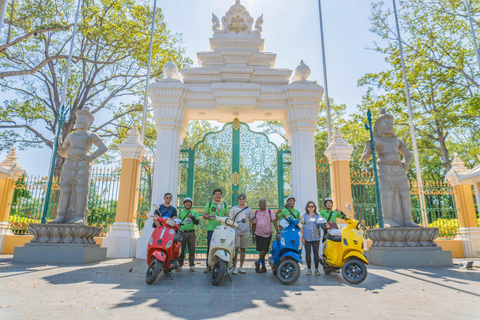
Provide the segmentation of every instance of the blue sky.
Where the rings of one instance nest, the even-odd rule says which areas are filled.
[[[366,48],[373,46],[374,41],[380,42],[382,40],[369,31],[371,0],[322,0],[322,7],[329,87],[329,95],[337,103],[346,103],[349,112],[353,112],[361,101],[362,96],[366,91],[366,87],[357,87],[357,80],[365,74],[385,70],[387,66],[382,55]],[[323,86],[323,75],[317,0],[240,0],[255,19],[262,14],[264,20],[262,36],[265,40],[264,51],[277,53],[276,67],[294,69],[302,59],[311,69],[310,80],[317,80]],[[158,0],[157,5],[163,10],[168,28],[174,33],[182,33],[187,55],[194,61],[194,66],[198,66],[196,52],[209,50],[209,39],[212,35],[211,22],[212,12],[221,18],[235,1],[231,0],[178,0],[174,1]],[[51,153],[49,148],[18,151],[20,165],[26,169],[29,174],[47,174]],[[0,155],[0,162],[6,156],[5,152]],[[148,42],[145,46],[148,51]]]

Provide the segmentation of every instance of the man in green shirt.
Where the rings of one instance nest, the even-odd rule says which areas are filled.
[[[330,198],[325,198],[324,203],[324,205],[326,209],[322,210],[319,214],[326,219],[328,224],[330,228],[334,229],[338,229],[337,223],[337,218],[342,219],[342,215],[343,213],[337,209],[336,210],[332,210],[333,206],[333,200]]]
[[[192,199],[188,197],[183,200],[185,210],[181,210],[178,214],[178,219],[185,223],[179,227],[182,231],[181,250],[181,255],[178,260],[181,267],[175,270],[178,272],[182,271],[182,267],[184,262],[185,254],[185,250],[188,244],[189,257],[189,261],[190,271],[193,272],[195,271],[195,265],[194,261],[195,257],[195,246],[196,242],[195,229],[195,225],[199,225],[198,214],[196,211],[191,209],[192,205]]]
[[[296,209],[294,207],[295,203],[295,199],[293,196],[289,196],[288,198],[287,196],[287,204],[289,204],[289,208],[286,207],[282,209],[278,209],[277,214],[277,221],[279,221],[279,222],[289,216],[295,219],[300,220],[301,216],[300,217],[300,212]]]
[[[214,201],[210,201],[205,207],[203,217],[208,220],[207,235],[207,256],[206,260],[207,266],[204,273],[211,273],[211,268],[208,264],[208,260],[209,248],[213,233],[216,227],[221,224],[214,219],[215,216],[225,217],[229,214],[228,209],[226,203],[222,201],[222,190],[218,188],[213,191],[213,195]]]

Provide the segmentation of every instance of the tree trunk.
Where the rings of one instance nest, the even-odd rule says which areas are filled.
[[[440,143],[441,155],[442,153],[441,157],[445,168],[447,173],[451,168],[451,162],[449,156],[449,152],[446,145],[446,135],[444,135],[440,133],[438,137],[438,142]]]

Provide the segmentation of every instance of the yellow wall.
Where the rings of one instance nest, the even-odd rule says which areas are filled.
[[[3,254],[13,254],[14,252],[14,248],[18,246],[23,246],[27,243],[31,241],[34,237],[31,235],[7,235],[5,240],[4,251],[3,249]],[[100,245],[101,248],[103,241],[104,237],[95,237],[94,239],[96,243]]]
[[[464,258],[464,254],[462,241],[460,240],[443,240],[439,239],[434,241],[437,245],[441,247],[443,251],[451,251],[452,253],[452,257],[455,258]],[[367,250],[371,247],[372,240],[368,239],[366,241],[366,245],[365,250]]]
[[[331,184],[333,204],[333,209],[337,208],[345,213],[346,215],[351,216],[353,215],[353,211],[349,211],[345,209],[346,202],[353,206],[352,199],[351,185],[350,172],[350,166],[348,161],[334,161],[330,166]],[[339,220],[338,223],[343,223],[343,220]],[[320,199],[322,204],[323,204],[323,199]]]
[[[455,185],[454,188],[454,193],[455,203],[458,210],[459,228],[473,227],[478,227],[476,217],[473,195],[471,191],[471,185]]]
[[[8,222],[14,190],[13,185],[14,187],[14,180],[12,179],[0,179],[0,221],[3,222]]]
[[[6,235],[4,248],[3,250],[3,254],[13,254],[14,250],[15,247],[20,246],[24,246],[26,242],[27,243],[30,242],[33,237],[32,235]]]
[[[122,168],[120,182],[117,210],[115,222],[135,222],[135,213],[137,208],[139,195],[138,190],[140,179],[140,171],[141,169],[140,160],[132,159],[122,159]]]

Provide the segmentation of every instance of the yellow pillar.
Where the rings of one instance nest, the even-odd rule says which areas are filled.
[[[111,227],[109,233],[102,242],[102,246],[107,248],[107,257],[118,258],[130,258],[135,256],[135,250],[139,233],[135,219],[135,214],[137,210],[138,200],[138,191],[140,179],[141,161],[146,154],[146,150],[140,139],[140,135],[136,127],[129,131],[129,135],[125,141],[119,146],[122,158],[122,165],[118,201],[115,221]]]
[[[6,236],[14,234],[9,229],[9,218],[14,191],[14,186],[15,182],[24,171],[17,162],[17,157],[14,149],[12,149],[10,153],[7,155],[6,160],[0,163],[0,253],[4,252],[3,251]]]
[[[343,138],[342,134],[338,128],[336,128],[331,141],[325,153],[325,154],[329,160],[330,166],[331,185],[332,193],[332,198],[334,202],[334,208],[338,208],[353,218],[353,211],[345,210],[345,205],[348,204],[353,207],[352,198],[350,174],[350,167],[349,163],[353,149]]]
[[[463,180],[469,175],[469,170],[464,165],[463,161],[459,157],[457,153],[452,164],[452,169],[446,174],[446,178],[452,186],[454,190],[454,196],[459,224],[458,234],[456,238],[463,241],[464,253],[466,258],[472,258],[477,257],[476,251],[480,254],[480,228],[478,227],[471,185]]]

